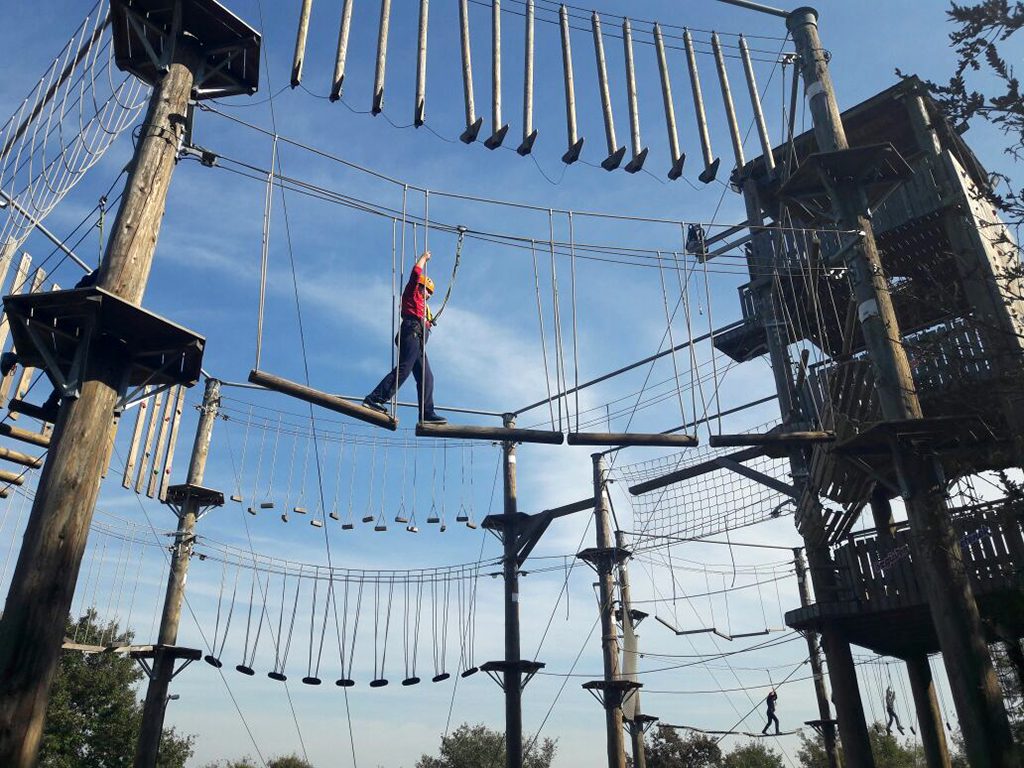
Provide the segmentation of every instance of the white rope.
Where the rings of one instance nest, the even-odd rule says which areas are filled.
[[[273,197],[273,182],[276,165],[277,151],[277,139],[275,136],[272,146],[271,166],[267,176],[267,181],[261,249],[261,262],[256,345],[255,368],[259,369],[261,360],[268,268],[269,242],[270,223]]]

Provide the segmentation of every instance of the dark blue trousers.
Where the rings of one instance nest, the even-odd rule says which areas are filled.
[[[381,402],[388,402],[412,373],[416,382],[419,400],[422,405],[422,415],[434,413],[433,390],[433,376],[425,351],[426,340],[429,335],[429,323],[424,329],[421,319],[403,318],[399,334],[399,355],[398,366],[385,376],[368,397]],[[421,338],[421,330],[425,333]]]

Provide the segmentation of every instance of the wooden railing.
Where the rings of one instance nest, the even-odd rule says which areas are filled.
[[[910,528],[904,523],[897,526],[894,537],[880,536],[877,529],[850,535],[843,544],[835,548],[834,556],[839,575],[838,597],[856,600],[862,610],[877,611],[906,607],[928,602],[915,570]],[[1024,511],[1024,504],[999,500],[959,510],[954,514],[953,522],[971,585],[976,595],[1015,588],[1018,572],[1024,570],[1024,539],[1021,522]]]

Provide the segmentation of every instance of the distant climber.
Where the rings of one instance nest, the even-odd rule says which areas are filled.
[[[896,696],[891,684],[886,688],[885,697],[886,712],[889,718],[886,728],[886,733],[891,735],[892,727],[894,721],[898,730],[901,735],[905,733],[895,709]]]
[[[775,734],[780,734],[780,724],[775,712],[778,697],[774,687],[766,698],[766,708],[767,722],[762,732],[763,735],[767,735],[768,730],[774,721],[775,729]]]

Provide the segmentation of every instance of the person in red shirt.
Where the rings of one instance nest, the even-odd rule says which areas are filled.
[[[412,268],[408,282],[403,291],[401,306],[401,325],[396,341],[399,347],[398,364],[362,402],[365,407],[383,413],[387,412],[386,405],[412,372],[416,382],[421,407],[420,420],[425,423],[436,424],[445,424],[447,420],[435,412],[433,398],[433,377],[425,349],[432,320],[427,302],[434,289],[433,283],[423,270],[431,255],[428,250],[420,257]]]

